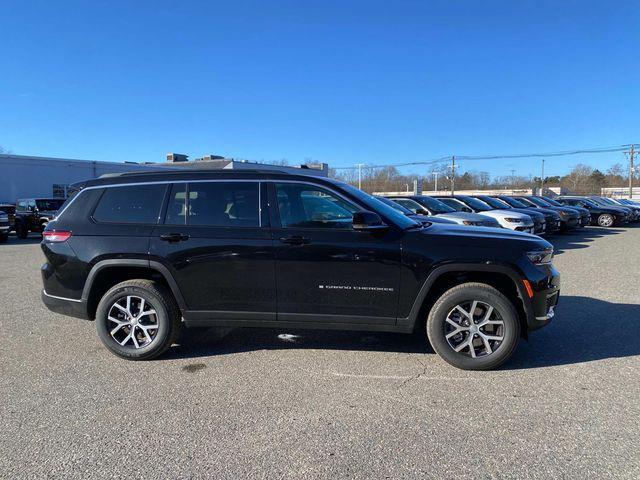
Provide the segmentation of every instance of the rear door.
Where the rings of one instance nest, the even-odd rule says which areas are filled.
[[[247,180],[223,180],[219,181],[198,181],[186,183],[174,183],[169,190],[163,222],[153,231],[150,247],[151,260],[161,261],[169,269],[177,283],[192,319],[247,320],[275,319],[276,307],[274,250],[269,228],[267,210],[261,205],[266,202],[262,189],[266,188],[259,181]]]
[[[270,203],[274,217],[273,234],[276,251],[276,268],[278,307],[278,321],[347,324],[394,325],[396,319],[400,273],[401,248],[399,234],[392,228],[382,232],[355,231],[352,227],[352,213],[363,209],[330,188],[303,182],[274,182],[269,185]]]

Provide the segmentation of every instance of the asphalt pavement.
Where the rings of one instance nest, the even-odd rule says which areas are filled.
[[[521,343],[513,359],[498,372],[467,372],[453,369],[434,354],[422,337],[396,334],[252,329],[192,330],[160,360],[133,363],[113,356],[99,342],[93,323],[51,313],[42,305],[39,267],[44,260],[36,237],[0,245],[0,477],[5,478],[384,478],[640,478],[640,227],[604,229],[591,226],[579,232],[551,238],[558,252],[555,263],[562,275],[562,294],[553,323]]]

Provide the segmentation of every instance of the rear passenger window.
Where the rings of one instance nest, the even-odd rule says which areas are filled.
[[[183,224],[203,226],[228,227],[259,227],[259,184],[255,182],[198,182],[188,184],[188,196],[185,184],[177,184],[173,185],[167,208],[165,224]]]
[[[136,223],[153,224],[157,223],[166,188],[165,184],[153,185],[111,187],[107,188],[101,197],[92,217],[97,221],[116,223]]]

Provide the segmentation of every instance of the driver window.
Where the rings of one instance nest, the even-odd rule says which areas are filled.
[[[332,228],[343,229],[352,228],[352,215],[359,209],[336,195],[322,188],[310,185],[290,183],[275,184],[280,216],[282,227],[287,228]]]

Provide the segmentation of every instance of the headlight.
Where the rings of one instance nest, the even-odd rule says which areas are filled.
[[[568,212],[560,211],[558,212],[561,218],[565,218],[569,216]]]
[[[463,224],[466,225],[476,225],[476,223],[472,221],[463,221]]]
[[[544,265],[551,264],[553,257],[553,248],[547,248],[549,249],[535,251],[527,252],[527,256],[532,263],[536,265]]]
[[[504,220],[508,222],[515,223],[523,223],[523,219],[517,218],[505,218]]]

